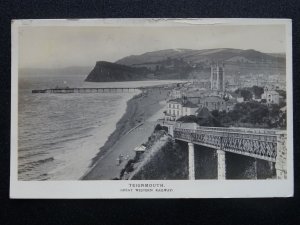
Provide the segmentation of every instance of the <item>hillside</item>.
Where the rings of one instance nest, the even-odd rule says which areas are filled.
[[[240,62],[241,58],[248,62],[257,63],[285,63],[285,55],[279,54],[267,54],[251,49],[247,50],[224,48],[219,49],[207,49],[203,50],[181,49],[170,49],[145,53],[140,55],[134,55],[126,57],[116,61],[116,63],[131,66],[137,66],[137,65],[154,63],[165,60],[170,59],[181,59],[191,64],[203,63],[208,64],[215,61],[223,61]]]
[[[183,77],[187,78],[194,77],[195,73],[197,78],[207,78],[210,73],[210,64],[216,62],[224,62],[226,67],[226,75],[237,74],[241,74],[245,75],[254,74],[278,74],[285,75],[285,55],[281,53],[266,54],[255,50],[245,50],[225,48],[219,49],[194,50],[188,49],[171,49],[146,53],[141,55],[135,55],[126,57],[117,61],[117,63],[129,66],[138,67],[145,67],[156,72],[158,68],[165,67],[166,62],[178,60],[188,65],[181,74],[178,78]],[[172,71],[178,72],[178,68]],[[161,71],[165,74],[166,74],[166,71]],[[186,68],[190,69],[186,72]]]
[[[113,63],[101,61],[97,62],[95,66],[86,79],[86,81],[101,82],[145,80],[158,79],[166,80],[167,79],[208,79],[210,75],[210,67],[213,62],[221,62],[225,64],[226,75],[228,76],[240,74],[241,75],[266,74],[278,74],[285,75],[285,55],[281,53],[266,54],[252,49],[246,50],[225,48],[215,49],[196,50],[188,49],[171,49],[149,52],[139,55],[134,55],[123,58]]]

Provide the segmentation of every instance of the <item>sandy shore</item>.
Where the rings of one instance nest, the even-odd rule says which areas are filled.
[[[116,130],[112,133],[105,144],[100,150],[98,154],[95,158],[91,170],[81,178],[84,180],[110,180],[108,179],[118,178],[122,169],[129,159],[133,158],[135,153],[134,153],[133,149],[140,144],[145,143],[153,131],[157,119],[162,117],[164,104],[161,102],[165,100],[168,90],[162,90],[160,91],[149,91],[147,96],[135,97],[127,102],[127,108],[125,113],[116,126]],[[117,160],[120,154],[121,154],[127,158],[119,165],[117,165]]]

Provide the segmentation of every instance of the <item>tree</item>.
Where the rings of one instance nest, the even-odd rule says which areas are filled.
[[[253,86],[252,89],[255,96],[255,98],[261,98],[261,96],[264,92],[264,89],[261,87],[257,86]]]
[[[252,95],[253,96],[251,91],[243,89],[240,91],[241,96],[244,98],[244,101],[248,101],[252,99]]]
[[[286,99],[286,91],[284,90],[276,90],[280,96],[284,99]]]
[[[154,129],[154,131],[158,131],[163,129],[163,127],[159,124],[157,124]]]
[[[280,113],[280,109],[279,105],[275,104],[273,104],[269,106],[269,113],[270,117],[277,117]]]
[[[261,123],[263,122],[263,118],[267,117],[269,113],[269,111],[266,105],[258,104],[260,105],[256,105],[259,107],[256,107],[252,110],[250,112],[248,116],[247,115],[248,119],[248,122],[253,123],[251,124]]]
[[[181,117],[178,119],[176,120],[178,121],[186,123],[191,123],[195,122],[196,124],[197,120],[197,117],[193,115],[189,116],[185,116]]]
[[[214,110],[210,113],[216,118],[220,117],[219,116],[219,111],[218,110]]]

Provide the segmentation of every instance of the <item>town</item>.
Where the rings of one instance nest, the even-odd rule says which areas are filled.
[[[263,128],[280,128],[285,129],[286,125],[286,103],[285,76],[278,74],[252,74],[248,75],[236,74],[226,74],[226,65],[223,63],[213,63],[211,67],[210,79],[192,80],[186,83],[178,84],[175,88],[171,89],[166,100],[166,104],[164,114],[164,118],[157,121],[161,125],[167,127],[169,134],[173,136],[173,127],[176,122],[195,122],[203,126],[211,126]]]
[[[226,74],[226,65],[222,63],[211,64],[210,79],[204,80],[190,80],[186,82],[168,85],[164,87],[168,92],[166,100],[162,101],[164,105],[162,117],[157,122],[154,131],[147,141],[134,149],[135,157],[128,162],[120,174],[120,179],[141,179],[148,175],[151,180],[160,176],[154,173],[160,168],[165,171],[165,176],[185,179],[188,174],[190,180],[207,178],[212,179],[266,179],[274,178],[281,179],[286,179],[286,148],[284,144],[286,139],[286,93],[284,76],[280,74],[262,75],[238,75]],[[206,166],[215,164],[217,171],[213,172],[213,168],[205,174],[199,175],[199,170],[204,172],[204,162],[199,159],[199,154],[209,162]],[[238,157],[236,167],[241,174],[233,176],[229,165],[235,162],[233,157]],[[175,164],[182,169],[177,171],[171,166],[166,170],[166,166]],[[186,164],[188,164],[188,172],[184,173]],[[184,153],[188,149],[188,158]],[[164,166],[160,165],[163,157]],[[245,171],[251,171],[247,176]],[[217,158],[215,163],[213,157]],[[143,92],[147,96],[147,91]]]

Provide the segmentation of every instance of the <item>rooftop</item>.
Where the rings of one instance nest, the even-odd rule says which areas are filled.
[[[134,151],[139,152],[144,152],[146,149],[147,148],[143,145],[141,145],[137,147],[134,149]]]
[[[231,99],[230,99],[226,102],[229,103],[233,104],[237,103],[237,100],[233,98]]]
[[[209,96],[205,98],[205,101],[208,102],[222,101],[226,101],[225,100],[218,96]]]
[[[195,104],[189,101],[181,99],[182,98],[178,98],[176,99],[172,99],[167,102],[168,103],[173,103],[180,104],[184,107],[194,108],[198,108],[199,107]]]
[[[184,101],[180,98],[176,98],[178,99],[171,99],[166,102],[171,103],[175,103],[182,104],[182,101]]]
[[[196,108],[197,108],[199,107],[195,104],[189,101],[185,101],[187,102],[183,103],[183,107]]]
[[[267,91],[268,94],[277,95],[278,95],[280,94],[276,91],[272,90],[271,91]]]
[[[203,107],[201,108],[199,108],[196,112],[197,117],[203,118],[207,118],[212,116],[208,109],[209,108]]]

